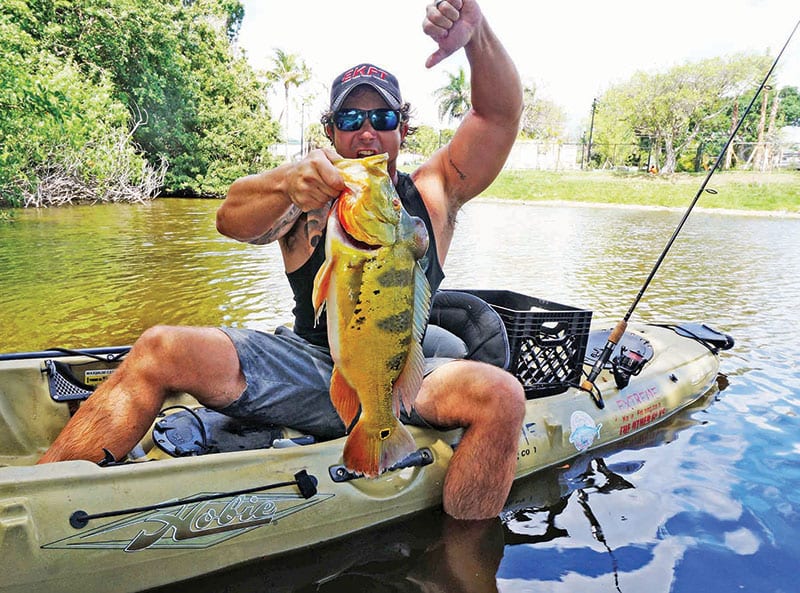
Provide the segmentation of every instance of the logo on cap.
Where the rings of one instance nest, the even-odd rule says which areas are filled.
[[[371,65],[361,65],[344,72],[341,78],[341,83],[346,83],[352,79],[365,76],[368,77],[375,77],[385,81],[389,75],[387,72]]]

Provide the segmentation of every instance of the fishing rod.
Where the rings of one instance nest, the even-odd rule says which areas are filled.
[[[717,191],[705,188],[714,172],[719,168],[720,164],[739,130],[750,112],[757,98],[766,86],[769,79],[800,24],[798,20],[761,83],[749,104],[725,143],[716,160],[701,184],[696,194],[654,265],[639,292],[625,315],[612,330],[607,338],[607,342],[586,379],[581,382],[580,388],[588,392],[599,409],[603,409],[605,405],[601,393],[596,389],[594,382],[607,363],[612,353],[624,334],[629,320],[688,218],[703,192],[714,193]]]

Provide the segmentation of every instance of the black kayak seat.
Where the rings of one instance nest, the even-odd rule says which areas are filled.
[[[510,364],[510,349],[506,328],[500,315],[486,302],[473,294],[454,290],[440,290],[435,293],[432,299],[430,318],[423,343],[423,350],[426,357],[439,356],[453,358],[464,358],[488,363],[507,370]]]

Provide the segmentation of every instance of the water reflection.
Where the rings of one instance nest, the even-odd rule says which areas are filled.
[[[494,593],[498,591],[496,575],[504,552],[503,530],[500,519],[481,521],[457,521],[438,511],[427,511],[409,520],[316,546],[309,552],[290,553],[277,559],[258,562],[198,579],[151,590],[151,593],[182,593],[190,589],[193,593],[238,593],[267,591],[274,593],[438,592],[459,593]]]

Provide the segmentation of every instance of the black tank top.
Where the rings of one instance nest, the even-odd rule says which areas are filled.
[[[308,261],[298,269],[286,275],[294,296],[295,305],[293,309],[294,319],[294,332],[315,345],[328,347],[326,315],[321,315],[318,324],[314,320],[315,316],[312,303],[313,281],[325,258],[324,245],[324,233]],[[398,173],[397,191],[403,205],[408,213],[423,220],[429,234],[429,245],[426,253],[420,262],[431,287],[431,293],[435,292],[444,278],[444,274],[438,259],[435,236],[429,214],[422,198],[409,175],[404,173]]]

